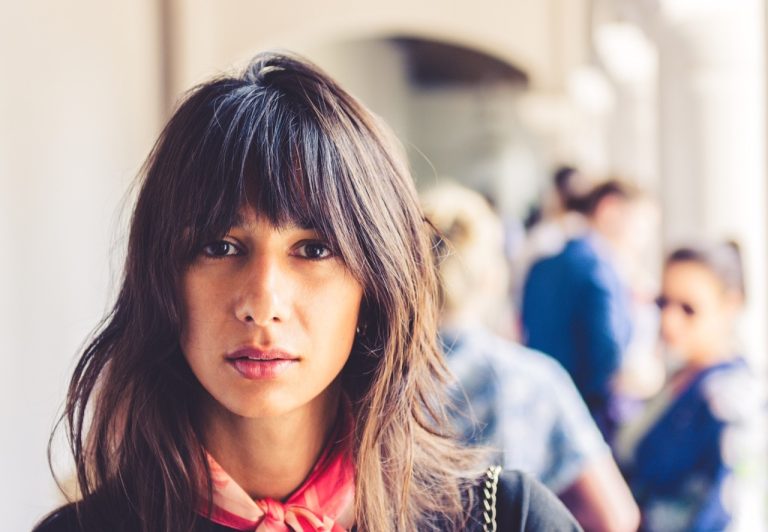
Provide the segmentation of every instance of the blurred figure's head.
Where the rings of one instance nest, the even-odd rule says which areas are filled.
[[[639,189],[628,183],[615,179],[611,179],[596,186],[587,197],[585,205],[585,211],[594,230],[616,247],[624,247],[628,239],[631,239],[636,227],[636,220],[641,214],[640,201],[643,197]]]
[[[422,196],[425,213],[441,235],[441,239],[435,244],[438,260],[442,289],[442,320],[444,325],[453,327],[458,326],[488,325],[494,321],[494,314],[506,299],[508,284],[508,270],[503,250],[503,226],[485,198],[476,192],[456,184],[443,184],[428,191]]]
[[[532,207],[524,219],[524,226],[526,230],[530,230],[544,221],[555,221],[559,223],[570,216],[581,217],[584,213],[590,191],[594,183],[590,178],[573,166],[559,166],[553,174],[551,187],[547,189],[540,203]]]
[[[661,312],[661,337],[666,346],[685,363],[696,365],[707,365],[731,356],[733,330],[737,316],[744,302],[745,292],[740,252],[736,243],[693,246],[676,249],[668,256],[664,267],[661,296],[656,300]]]
[[[564,213],[570,211],[581,212],[584,210],[586,197],[589,193],[592,183],[590,179],[576,168],[569,166],[561,166],[555,172],[553,176],[553,184],[559,210]]]

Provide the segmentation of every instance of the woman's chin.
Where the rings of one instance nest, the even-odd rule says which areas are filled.
[[[217,415],[248,419],[262,419],[277,418],[285,415],[298,407],[295,400],[276,390],[244,391],[232,391],[222,396],[209,395],[213,408]]]

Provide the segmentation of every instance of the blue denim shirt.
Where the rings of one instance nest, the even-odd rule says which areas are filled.
[[[451,390],[451,396],[458,409],[452,419],[466,443],[487,445],[496,451],[499,462],[506,469],[519,469],[535,477],[555,492],[561,492],[572,484],[589,462],[608,453],[608,448],[567,373],[551,358],[479,329],[459,333],[443,331],[441,338],[448,365],[458,382]]]
[[[630,342],[632,329],[630,293],[608,255],[601,251],[600,240],[594,235],[571,240],[559,254],[541,260],[532,267],[525,282],[522,309],[522,319],[527,346],[548,354],[562,364],[589,405],[608,403],[611,396],[611,379],[620,366],[623,354]]]

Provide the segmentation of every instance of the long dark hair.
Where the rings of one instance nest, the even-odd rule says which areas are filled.
[[[129,508],[138,528],[153,531],[187,530],[193,526],[201,481],[211,485],[191,398],[202,390],[180,352],[180,277],[203,245],[227,233],[242,205],[249,204],[275,224],[292,220],[318,229],[364,288],[362,312],[366,332],[355,343],[342,380],[355,405],[356,526],[363,531],[427,529],[431,527],[460,528],[467,511],[465,488],[474,474],[473,455],[457,447],[441,428],[442,382],[447,374],[436,346],[436,275],[430,253],[430,234],[399,147],[377,119],[318,68],[295,56],[268,53],[258,55],[240,76],[218,78],[193,89],[166,126],[147,161],[131,225],[124,275],[117,301],[77,363],[70,385],[64,416],[84,503],[78,504],[78,516],[83,530],[102,530],[113,508]]]

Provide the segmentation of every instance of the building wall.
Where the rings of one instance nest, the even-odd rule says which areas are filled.
[[[123,243],[118,231],[121,202],[127,186],[160,129],[159,59],[156,5],[150,0],[138,0],[117,4],[92,0],[4,2],[0,25],[0,280],[0,435],[0,472],[0,510],[4,530],[27,530],[60,499],[46,463],[46,443],[56,415],[63,402],[67,379],[73,368],[75,355],[86,336],[104,314]]]
[[[306,0],[290,0],[265,9],[263,3],[242,0],[214,3],[204,0],[175,0],[173,6],[178,22],[174,28],[178,63],[175,72],[177,88],[186,87],[225,66],[246,60],[258,50],[273,47],[287,47],[303,52],[323,42],[399,34],[413,35],[462,44],[499,56],[529,73],[536,89],[558,91],[565,83],[564,76],[572,65],[583,60],[586,43],[586,0],[552,0],[537,2],[522,0],[481,0],[473,2],[430,0],[415,2],[396,0],[371,4],[347,0],[335,1],[332,9],[325,3]]]

